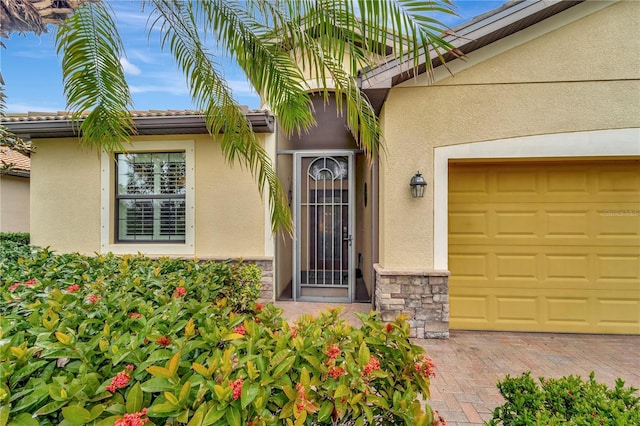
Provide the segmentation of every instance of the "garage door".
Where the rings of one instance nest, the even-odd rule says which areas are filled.
[[[600,161],[563,161],[542,162],[464,163],[449,164],[449,193],[450,327],[462,329],[640,334],[640,160]]]

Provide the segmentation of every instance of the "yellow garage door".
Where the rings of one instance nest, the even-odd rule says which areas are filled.
[[[450,164],[449,195],[450,328],[469,329],[561,332],[640,334],[640,160],[596,161],[563,161]]]

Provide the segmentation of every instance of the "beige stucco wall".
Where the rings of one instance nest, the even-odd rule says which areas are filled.
[[[31,243],[40,246],[49,246],[54,250],[61,252],[80,252],[90,254],[99,251],[100,227],[100,158],[96,152],[78,149],[78,140],[74,138],[62,139],[34,140],[35,152],[31,157]]]
[[[469,60],[473,65],[428,87],[422,77],[391,90],[382,114],[382,122],[387,150],[380,164],[380,262],[384,268],[411,269],[429,269],[433,267],[433,149],[440,146],[544,134],[636,127],[640,126],[640,41],[636,34],[640,24],[640,2],[622,1],[570,22],[592,5],[577,6],[526,31],[521,32],[470,55]],[[409,192],[409,179],[419,169],[429,184],[424,199],[411,199]],[[549,32],[553,25],[563,25]]]
[[[0,232],[29,232],[30,228],[29,220],[30,184],[28,177],[22,177],[6,175],[0,175]]]
[[[36,140],[36,153],[32,158],[32,242],[37,245],[49,246],[60,252],[78,252],[92,254],[101,250],[101,199],[101,167],[100,156],[95,152],[78,149],[77,138]],[[265,228],[264,207],[257,185],[247,170],[239,166],[230,167],[222,157],[220,146],[205,135],[169,135],[163,139],[194,141],[195,153],[195,180],[194,184],[195,200],[195,246],[194,255],[201,258],[214,257],[230,257],[259,258],[265,255],[264,232]],[[134,137],[134,144],[139,147],[148,142],[160,141],[162,137]]]

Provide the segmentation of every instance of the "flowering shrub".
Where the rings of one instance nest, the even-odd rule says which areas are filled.
[[[393,424],[438,425],[430,407],[420,400],[429,396],[430,365],[422,350],[408,339],[409,325],[401,317],[390,324],[381,323],[375,314],[361,316],[362,326],[358,329],[342,322],[336,309],[316,317],[304,316],[292,327],[273,305],[255,303],[260,275],[253,267],[202,264],[189,261],[152,260],[138,256],[100,256],[91,258],[75,255],[55,256],[44,250],[10,267],[0,262],[3,302],[0,307],[0,424],[33,425],[230,425]],[[25,283],[33,278],[35,283],[8,290],[15,282]],[[233,297],[229,287],[242,294]],[[68,292],[74,284],[80,288]]]

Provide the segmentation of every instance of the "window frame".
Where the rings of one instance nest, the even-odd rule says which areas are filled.
[[[159,153],[184,152],[185,158],[185,232],[184,241],[158,240],[118,240],[118,221],[117,172],[117,164],[116,153],[101,152],[101,253],[111,252],[117,254],[133,254],[138,252],[150,255],[191,255],[195,253],[194,235],[195,203],[195,168],[194,140],[174,140],[172,141],[161,141],[135,142],[128,146],[125,153]]]
[[[185,242],[186,234],[186,226],[183,224],[184,229],[183,238],[177,238],[173,239],[169,233],[167,238],[162,238],[162,205],[163,201],[168,201],[183,200],[185,205],[184,212],[186,217],[186,152],[182,151],[172,151],[164,152],[154,151],[152,152],[120,152],[114,153],[115,168],[114,181],[115,186],[114,221],[115,225],[114,230],[114,241],[119,244],[133,244],[137,243],[148,244],[158,243],[167,244],[179,244]],[[118,188],[124,182],[120,182],[120,158],[129,155],[138,155],[141,154],[147,154],[151,156],[151,163],[133,163],[136,164],[151,164],[154,191],[150,194],[145,194],[127,193],[121,194]],[[147,204],[151,204],[150,212],[151,212],[150,226],[151,230],[150,238],[137,238],[135,235],[132,239],[123,238],[121,234],[121,225],[122,227],[120,201],[128,200],[141,201],[140,205]],[[183,193],[177,193],[163,194],[158,188],[160,182],[155,182],[156,178],[156,169],[158,165],[152,157],[156,155],[183,154],[183,160],[185,161],[178,164],[184,164],[185,170],[185,181]],[[143,228],[149,226],[144,224],[144,220],[137,226]],[[157,207],[155,203],[161,203]],[[121,161],[128,161],[125,158]]]

